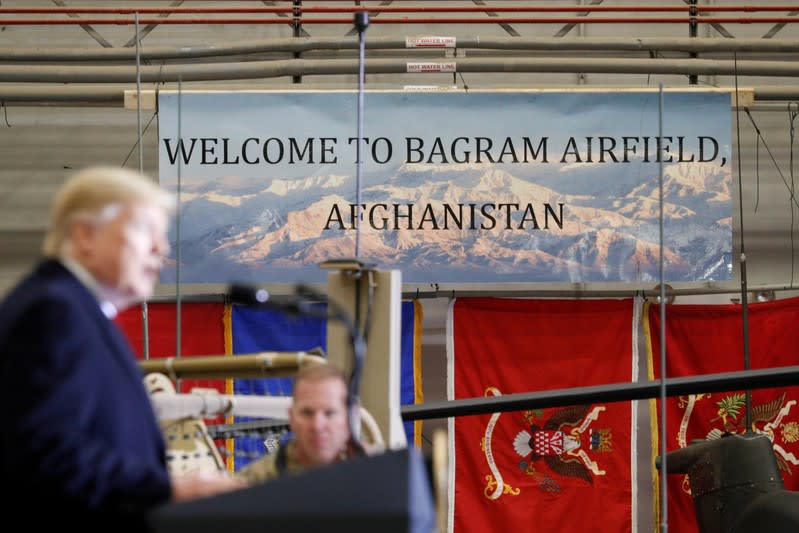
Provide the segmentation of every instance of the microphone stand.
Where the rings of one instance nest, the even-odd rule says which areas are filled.
[[[360,439],[360,388],[367,347],[366,338],[360,327],[360,284],[356,284],[356,297],[355,316],[353,321],[340,306],[327,298],[328,310],[331,317],[343,323],[348,331],[353,350],[353,367],[348,386],[347,404],[348,420],[351,437],[351,443],[356,453],[364,455],[365,451]],[[369,23],[368,12],[361,11],[354,14],[354,24],[359,36],[359,64],[357,110],[356,158],[355,256],[356,262],[360,255],[361,190],[363,126],[365,54],[365,44],[364,35]],[[310,303],[314,300],[325,301],[324,297],[306,285],[297,285],[295,290],[298,300],[288,304],[284,304],[270,300],[266,291],[252,293],[248,295],[243,293],[252,292],[246,288],[233,298],[250,304],[281,309],[288,312],[321,318],[328,318],[327,314],[319,311]],[[231,292],[240,288],[233,286]],[[367,321],[369,313],[367,309]]]
[[[364,454],[364,449],[360,439],[360,386],[366,353],[366,332],[359,327],[361,320],[359,303],[361,299],[361,284],[356,282],[355,291],[354,324],[343,320],[350,330],[350,335],[353,348],[353,367],[349,382],[348,407],[348,416],[352,443],[356,453]],[[359,47],[359,58],[357,104],[356,161],[355,256],[357,261],[360,256],[361,210],[361,183],[363,162],[362,158],[363,130],[364,89],[365,81],[365,32],[369,24],[369,18],[367,10],[354,13],[354,25],[358,33]],[[340,320],[347,315],[336,305],[337,312]],[[371,309],[367,309],[367,322],[369,313]]]
[[[349,317],[345,310],[332,300],[328,298],[327,303],[328,309],[327,313],[333,318],[343,323],[348,331],[353,350],[353,367],[348,386],[347,403],[348,423],[350,431],[352,447],[359,454],[366,453],[360,438],[360,392],[361,380],[365,361],[367,345],[366,340],[357,323]],[[308,301],[325,299],[324,297],[308,286],[297,284],[295,292],[300,298]],[[311,305],[305,305],[302,300],[298,305],[300,312],[322,318],[329,317]]]
[[[356,260],[360,255],[360,220],[361,198],[362,149],[363,135],[364,80],[365,76],[365,39],[364,35],[369,23],[368,13],[365,11],[355,12],[354,19],[354,24],[359,36],[359,69],[358,80],[357,113],[356,154],[356,197],[355,222],[356,226],[355,245],[355,254]]]

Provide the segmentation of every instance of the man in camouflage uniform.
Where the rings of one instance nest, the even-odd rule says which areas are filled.
[[[294,437],[280,446],[277,450],[245,466],[238,473],[251,484],[269,481],[286,474],[292,474],[308,469],[328,465],[345,459],[352,453],[347,408],[347,388],[345,375],[339,368],[325,364],[303,367],[295,376],[293,399],[288,415],[288,422]]]

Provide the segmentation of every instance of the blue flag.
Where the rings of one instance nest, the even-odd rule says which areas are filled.
[[[232,305],[231,321],[233,355],[266,351],[312,351],[315,347],[327,352],[327,324],[324,318],[291,315],[275,310]],[[400,399],[402,405],[411,404],[421,401],[420,345],[421,339],[421,305],[414,301],[404,301],[401,308],[401,326]],[[233,384],[234,393],[279,396],[291,396],[293,389],[293,378],[266,378],[262,379],[234,379]],[[234,446],[235,466],[237,470],[267,451],[262,436],[254,437],[236,437]],[[416,443],[416,430],[413,422],[404,422],[405,431],[409,443]],[[325,309],[325,304],[318,304],[321,316]],[[248,420],[239,416],[236,422]]]

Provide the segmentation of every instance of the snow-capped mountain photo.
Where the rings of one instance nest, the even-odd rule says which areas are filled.
[[[626,136],[601,121],[589,125],[570,117],[555,120],[550,106],[524,95],[518,103],[547,127],[543,129],[553,135],[534,135],[521,123],[506,127],[481,123],[480,112],[470,121],[461,116],[456,122],[442,126],[444,133],[419,133],[419,125],[409,122],[409,112],[389,97],[380,109],[383,116],[373,124],[390,124],[384,136],[370,136],[357,192],[352,140],[345,133],[330,133],[353,120],[319,110],[331,107],[330,102],[305,101],[304,112],[282,100],[280,115],[302,113],[282,126],[288,131],[279,137],[246,131],[230,134],[217,131],[222,126],[207,118],[192,127],[179,144],[161,127],[161,183],[179,194],[179,219],[172,227],[172,250],[180,249],[181,282],[218,283],[233,280],[280,283],[324,281],[325,273],[317,265],[326,260],[358,256],[387,269],[402,269],[404,282],[435,283],[657,281],[661,254],[667,281],[722,280],[731,278],[732,216],[732,179],[729,160],[729,128],[725,132],[723,119],[699,135],[673,135],[661,145],[644,132]],[[415,111],[433,124],[445,123],[436,116],[453,112],[444,108],[431,111],[432,101],[426,97]],[[175,250],[161,281],[173,282],[177,276],[178,254]],[[406,107],[408,95],[394,96]],[[473,106],[474,94],[460,97]],[[260,113],[273,118],[272,106]],[[303,117],[316,112],[327,119]],[[174,178],[177,165],[182,172],[179,181]],[[569,135],[547,129],[557,126]],[[660,224],[662,219],[664,239],[660,242]],[[471,132],[482,127],[484,137]],[[628,101],[604,103],[620,106]]]

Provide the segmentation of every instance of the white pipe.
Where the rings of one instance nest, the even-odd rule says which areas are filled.
[[[179,394],[168,392],[154,392],[149,395],[156,417],[160,420],[172,420],[186,418],[210,418],[220,415],[230,415],[272,419],[288,421],[288,411],[293,401],[293,397],[285,396],[223,395],[212,393],[201,393]],[[361,423],[368,434],[369,441],[379,448],[385,447],[385,443],[377,423],[374,418],[365,408],[361,407]]]
[[[458,49],[505,50],[598,51],[673,51],[703,53],[720,52],[799,53],[799,41],[771,39],[681,38],[580,38],[576,39],[507,37],[453,36]],[[141,52],[142,60],[183,59],[283,52],[294,53],[318,51],[354,50],[358,48],[358,39],[353,37],[337,38],[301,37],[244,41],[227,45],[212,45],[165,47],[149,47]],[[129,47],[123,48],[41,48],[0,47],[0,61],[25,62],[50,61],[109,61],[134,60],[135,50]],[[406,37],[374,37],[365,43],[366,49],[377,50],[408,49]]]
[[[210,418],[219,415],[229,415],[288,420],[288,410],[292,402],[292,397],[232,395],[225,395],[206,393],[179,394],[166,392],[156,392],[149,395],[158,420],[165,420],[188,418]]]
[[[729,60],[685,59],[567,58],[460,58],[446,63],[454,63],[457,72],[530,73],[534,72],[557,73],[584,72],[588,73],[710,75],[765,76],[774,77],[799,77],[799,62],[750,60],[734,62]],[[141,69],[141,82],[184,82],[217,80],[260,79],[294,76],[333,75],[357,74],[359,67],[358,59],[339,59],[319,60],[292,59],[284,60],[215,64],[189,65],[145,66]],[[34,65],[0,65],[0,82],[73,83],[133,83],[136,79],[135,66],[56,66]],[[365,70],[367,74],[407,74],[409,59],[378,59],[366,60]]]

